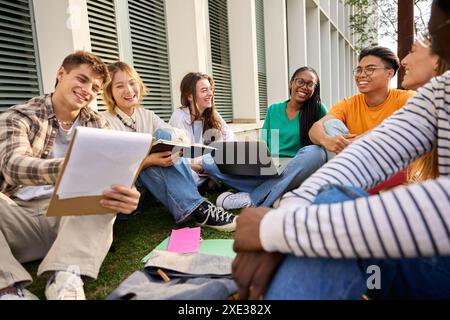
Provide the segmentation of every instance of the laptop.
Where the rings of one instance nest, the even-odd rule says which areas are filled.
[[[212,154],[214,160],[220,171],[225,174],[241,175],[246,176],[277,176],[281,174],[291,159],[292,158],[285,158],[271,157],[267,145],[265,141],[221,141],[211,143],[210,146],[216,148]]]

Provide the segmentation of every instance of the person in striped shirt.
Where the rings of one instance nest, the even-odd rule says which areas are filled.
[[[238,254],[233,264],[233,275],[238,285],[241,298],[259,298],[268,286],[266,299],[359,299],[369,288],[372,298],[450,298],[450,183],[450,71],[422,87],[406,105],[365,136],[357,140],[314,174],[299,188],[285,195],[278,209],[249,208],[243,211],[237,221],[234,249]],[[369,197],[359,188],[366,190],[400,170],[436,146],[438,153],[438,178],[402,187]],[[433,51],[449,62],[450,58],[450,2],[442,0],[434,0],[429,25]]]
[[[450,69],[448,64],[441,58],[432,51],[430,38],[428,34],[421,34],[415,41],[408,55],[403,59],[401,63],[405,70],[405,75],[402,84],[403,87],[413,90],[417,90],[432,78],[441,75]],[[431,179],[436,179],[439,175],[437,164],[437,149],[435,146],[432,151],[424,155],[408,166],[407,173],[407,182],[416,183]]]

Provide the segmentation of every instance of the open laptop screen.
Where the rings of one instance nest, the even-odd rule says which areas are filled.
[[[220,142],[213,142],[210,146],[217,148],[212,155],[217,166],[222,173],[238,175],[259,176],[270,176],[279,174],[277,169],[270,156],[266,142],[262,141],[222,141]]]

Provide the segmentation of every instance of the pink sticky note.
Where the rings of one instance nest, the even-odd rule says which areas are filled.
[[[176,230],[172,230],[167,250],[172,252],[181,253],[194,253],[199,251],[200,239],[200,233],[201,231],[199,226],[194,228],[185,228]]]

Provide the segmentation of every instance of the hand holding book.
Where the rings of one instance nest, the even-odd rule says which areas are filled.
[[[167,152],[175,153],[180,152],[182,157],[191,158],[196,158],[212,152],[217,149],[216,148],[208,146],[201,144],[192,144],[175,141],[172,141],[160,139],[153,141],[151,151],[150,149],[150,154],[154,153]]]
[[[164,151],[160,152],[154,152],[149,154],[146,158],[143,163],[143,167],[144,169],[151,166],[168,167],[174,165],[179,158],[180,156],[180,152],[178,153],[172,153],[172,151]]]

